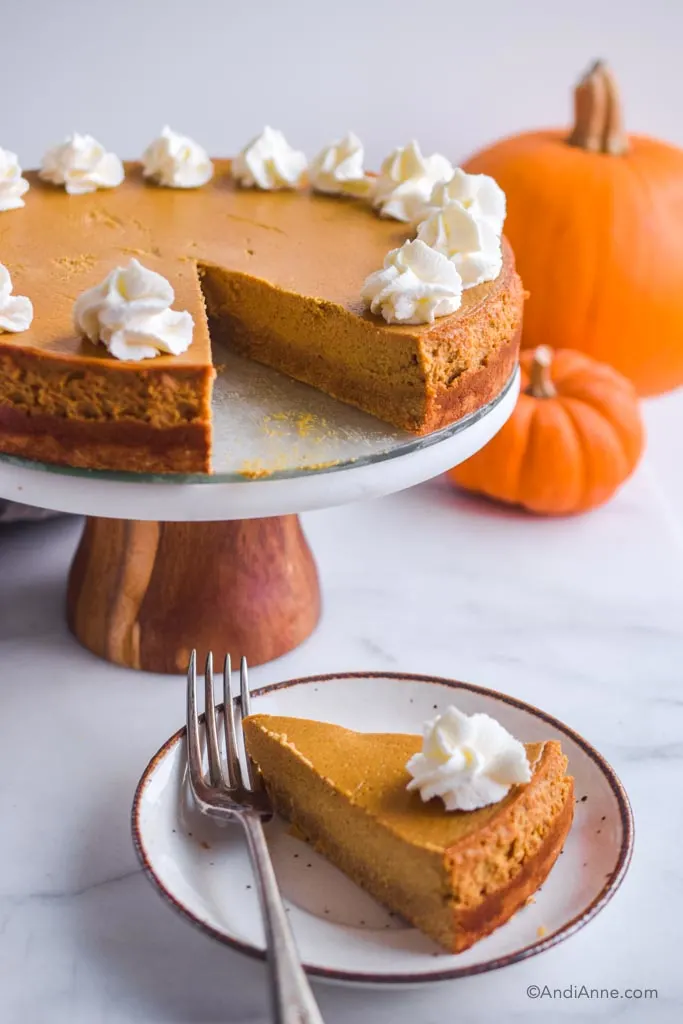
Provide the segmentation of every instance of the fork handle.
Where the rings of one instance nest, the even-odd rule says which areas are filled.
[[[244,827],[254,870],[265,926],[268,960],[270,970],[271,992],[275,1024],[325,1024],[301,963],[286,913],[272,863],[260,817],[251,814],[240,817]]]

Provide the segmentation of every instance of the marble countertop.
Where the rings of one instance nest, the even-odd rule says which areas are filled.
[[[318,987],[326,1022],[387,1024],[556,1020],[680,1021],[683,1017],[683,979],[680,950],[683,909],[683,683],[683,503],[680,401],[653,410],[651,451],[635,477],[609,506],[587,517],[558,521],[529,519],[456,494],[442,479],[386,499],[304,516],[304,524],[319,565],[325,601],[322,624],[305,645],[278,661],[251,671],[252,686],[314,672],[360,669],[405,670],[457,677],[506,691],[545,709],[578,730],[612,762],[630,794],[636,821],[636,849],[630,873],[612,902],[584,931],[543,955],[496,973],[422,990],[380,993]],[[143,878],[131,845],[128,815],[135,783],[153,751],[183,722],[184,680],[125,671],[95,659],[70,637],[63,616],[65,577],[81,524],[67,520],[0,528],[0,822],[0,1020],[5,1024],[196,1024],[268,1021],[264,969],[198,934],[166,906]],[[525,990],[533,984],[555,988],[657,988],[657,1001],[529,999]]]

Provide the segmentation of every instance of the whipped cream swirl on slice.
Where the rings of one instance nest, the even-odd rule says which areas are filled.
[[[191,344],[194,323],[190,312],[170,310],[175,297],[171,283],[161,275],[144,267],[134,258],[126,267],[117,267],[99,284],[83,292],[74,303],[73,317],[76,329],[94,343],[102,342],[117,359],[136,361],[155,357],[161,354],[182,354]]]
[[[162,186],[176,188],[197,188],[203,186],[212,178],[214,171],[213,165],[206,151],[197,143],[188,137],[175,133],[166,125],[156,140],[149,145],[142,156],[143,174]]]
[[[373,190],[373,203],[382,216],[409,223],[417,221],[424,211],[436,184],[451,177],[453,173],[453,167],[447,158],[439,154],[424,157],[417,142],[412,141],[405,147],[394,150],[383,162]]]
[[[264,190],[293,189],[301,186],[307,167],[307,160],[305,154],[292,148],[281,131],[266,126],[261,134],[252,139],[232,163],[232,175],[244,187],[256,187]]]
[[[374,179],[366,174],[363,167],[364,155],[363,145],[356,135],[350,132],[342,138],[323,148],[311,163],[309,173],[310,182],[315,191],[328,194],[367,197],[373,189]]]
[[[47,151],[43,158],[39,176],[54,185],[64,185],[67,193],[75,195],[89,193],[101,188],[111,188],[119,186],[124,178],[124,169],[121,160],[113,153],[105,151],[104,147],[91,136],[76,133],[67,137],[63,142]]]
[[[496,720],[485,714],[479,713],[468,716],[452,705],[444,713],[427,722],[424,727],[422,750],[409,759],[406,768],[412,777],[407,789],[418,790],[424,803],[439,796],[448,811],[472,811],[498,802],[507,794],[512,785],[530,782],[531,772],[524,745],[516,739]]]
[[[456,168],[448,181],[438,183],[434,186],[430,199],[430,208],[425,212],[428,216],[435,209],[440,209],[454,202],[458,203],[470,212],[476,219],[488,221],[497,233],[501,235],[506,215],[506,197],[504,192],[492,177],[482,174],[469,174],[460,168]]]
[[[29,188],[29,182],[23,178],[17,155],[11,151],[0,148],[0,211],[5,211],[20,208],[25,205],[22,197]]]
[[[435,318],[447,315],[457,310],[461,303],[462,281],[453,263],[420,240],[406,241],[401,247],[393,250],[385,257],[384,268],[367,277],[360,295],[374,314],[381,314],[388,323],[416,324],[432,322]]]
[[[444,255],[453,263],[461,277],[465,289],[496,278],[502,269],[502,254],[501,239],[492,223],[487,219],[479,219],[457,202],[452,202],[431,214],[418,228],[417,238]]]
[[[31,302],[26,296],[13,296],[13,286],[10,273],[4,265],[0,264],[0,332],[19,333],[27,330],[33,319],[33,307]]]

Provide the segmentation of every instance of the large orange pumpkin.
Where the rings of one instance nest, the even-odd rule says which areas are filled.
[[[549,130],[526,133],[506,138],[465,162],[466,171],[490,173],[507,193],[508,213],[505,230],[515,250],[519,272],[530,296],[525,309],[523,346],[536,347],[551,336],[558,347],[578,349],[617,368],[633,381],[641,395],[658,394],[683,383],[683,150],[651,138],[623,133],[618,92],[609,70],[599,61],[579,83],[575,92],[575,122],[571,131]]]
[[[481,451],[448,473],[463,488],[545,515],[559,515],[583,512],[607,501],[634,470],[643,449],[643,426],[634,386],[615,370],[572,350],[553,351],[544,346],[521,353],[522,389],[513,415],[494,438]]]

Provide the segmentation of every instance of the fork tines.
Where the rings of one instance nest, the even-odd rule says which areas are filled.
[[[216,717],[217,708],[214,703],[214,675],[213,656],[210,651],[206,659],[204,697],[205,709],[204,714],[208,769],[208,776],[204,776],[197,704],[196,650],[193,650],[189,661],[187,687],[187,720],[188,758],[190,781],[195,791],[207,786],[234,791],[257,788],[245,754],[246,771],[242,770],[239,751],[240,744],[244,747],[242,719],[250,714],[250,698],[248,682],[248,667],[246,658],[242,656],[240,666],[240,690],[239,701],[241,714],[236,722],[235,705],[237,698],[233,696],[231,655],[226,655],[223,668],[223,721],[226,756],[226,764],[221,758]]]

